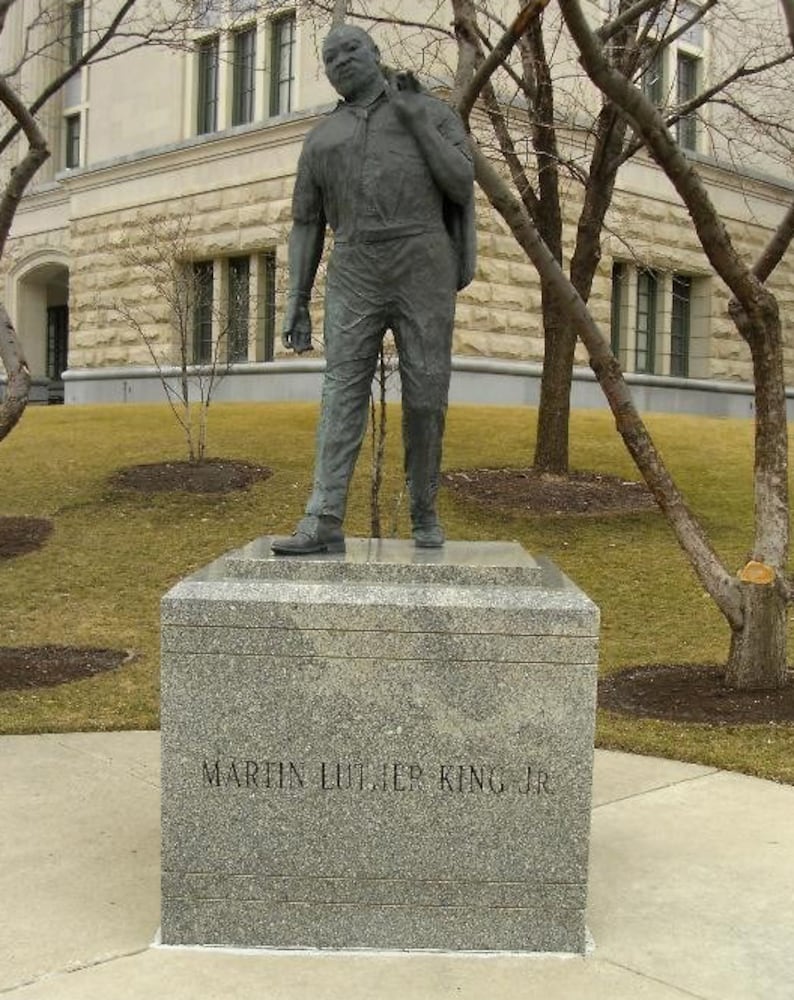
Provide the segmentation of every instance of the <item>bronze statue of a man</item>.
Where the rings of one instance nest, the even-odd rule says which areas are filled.
[[[439,547],[445,541],[436,506],[451,363],[451,348],[456,292],[472,279],[474,267],[473,166],[467,137],[459,116],[443,102],[419,90],[405,73],[386,78],[376,44],[363,29],[346,25],[332,29],[322,47],[327,77],[342,98],[336,109],[307,135],[299,161],[293,200],[293,226],[289,241],[289,292],[282,342],[299,353],[311,349],[311,327],[308,304],[328,225],[335,235],[327,272],[324,332],[326,364],[317,437],[314,485],[304,516],[292,537],[274,540],[271,547],[278,555],[344,551],[343,523],[349,484],[367,424],[369,394],[384,334],[391,328],[397,348],[402,387],[402,424],[413,539],[418,547]]]

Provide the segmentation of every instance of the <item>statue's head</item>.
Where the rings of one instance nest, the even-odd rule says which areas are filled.
[[[323,44],[322,51],[326,75],[334,88],[344,99],[352,99],[365,92],[378,80],[382,79],[379,49],[367,32],[356,26],[344,24],[331,29]]]

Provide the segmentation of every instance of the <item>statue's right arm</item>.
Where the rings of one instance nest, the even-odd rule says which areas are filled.
[[[307,222],[295,221],[290,234],[288,246],[289,288],[287,305],[282,332],[282,341],[285,347],[300,354],[312,349],[309,304],[311,292],[323,250],[325,233],[325,220]]]

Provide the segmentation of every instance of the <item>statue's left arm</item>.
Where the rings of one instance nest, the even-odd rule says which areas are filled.
[[[473,195],[474,169],[467,136],[461,120],[453,110],[434,98],[409,90],[401,90],[391,87],[389,91],[389,97],[400,121],[410,131],[420,148],[435,182],[448,199],[460,205],[466,205]]]

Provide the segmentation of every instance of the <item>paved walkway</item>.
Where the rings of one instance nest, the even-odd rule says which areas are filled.
[[[703,767],[617,753],[597,752],[591,855],[589,925],[596,947],[587,957],[410,953],[241,953],[152,947],[159,921],[159,738],[157,732],[0,737],[0,997],[15,1000],[396,1000],[678,1000],[791,1000],[794,996],[794,788]]]

